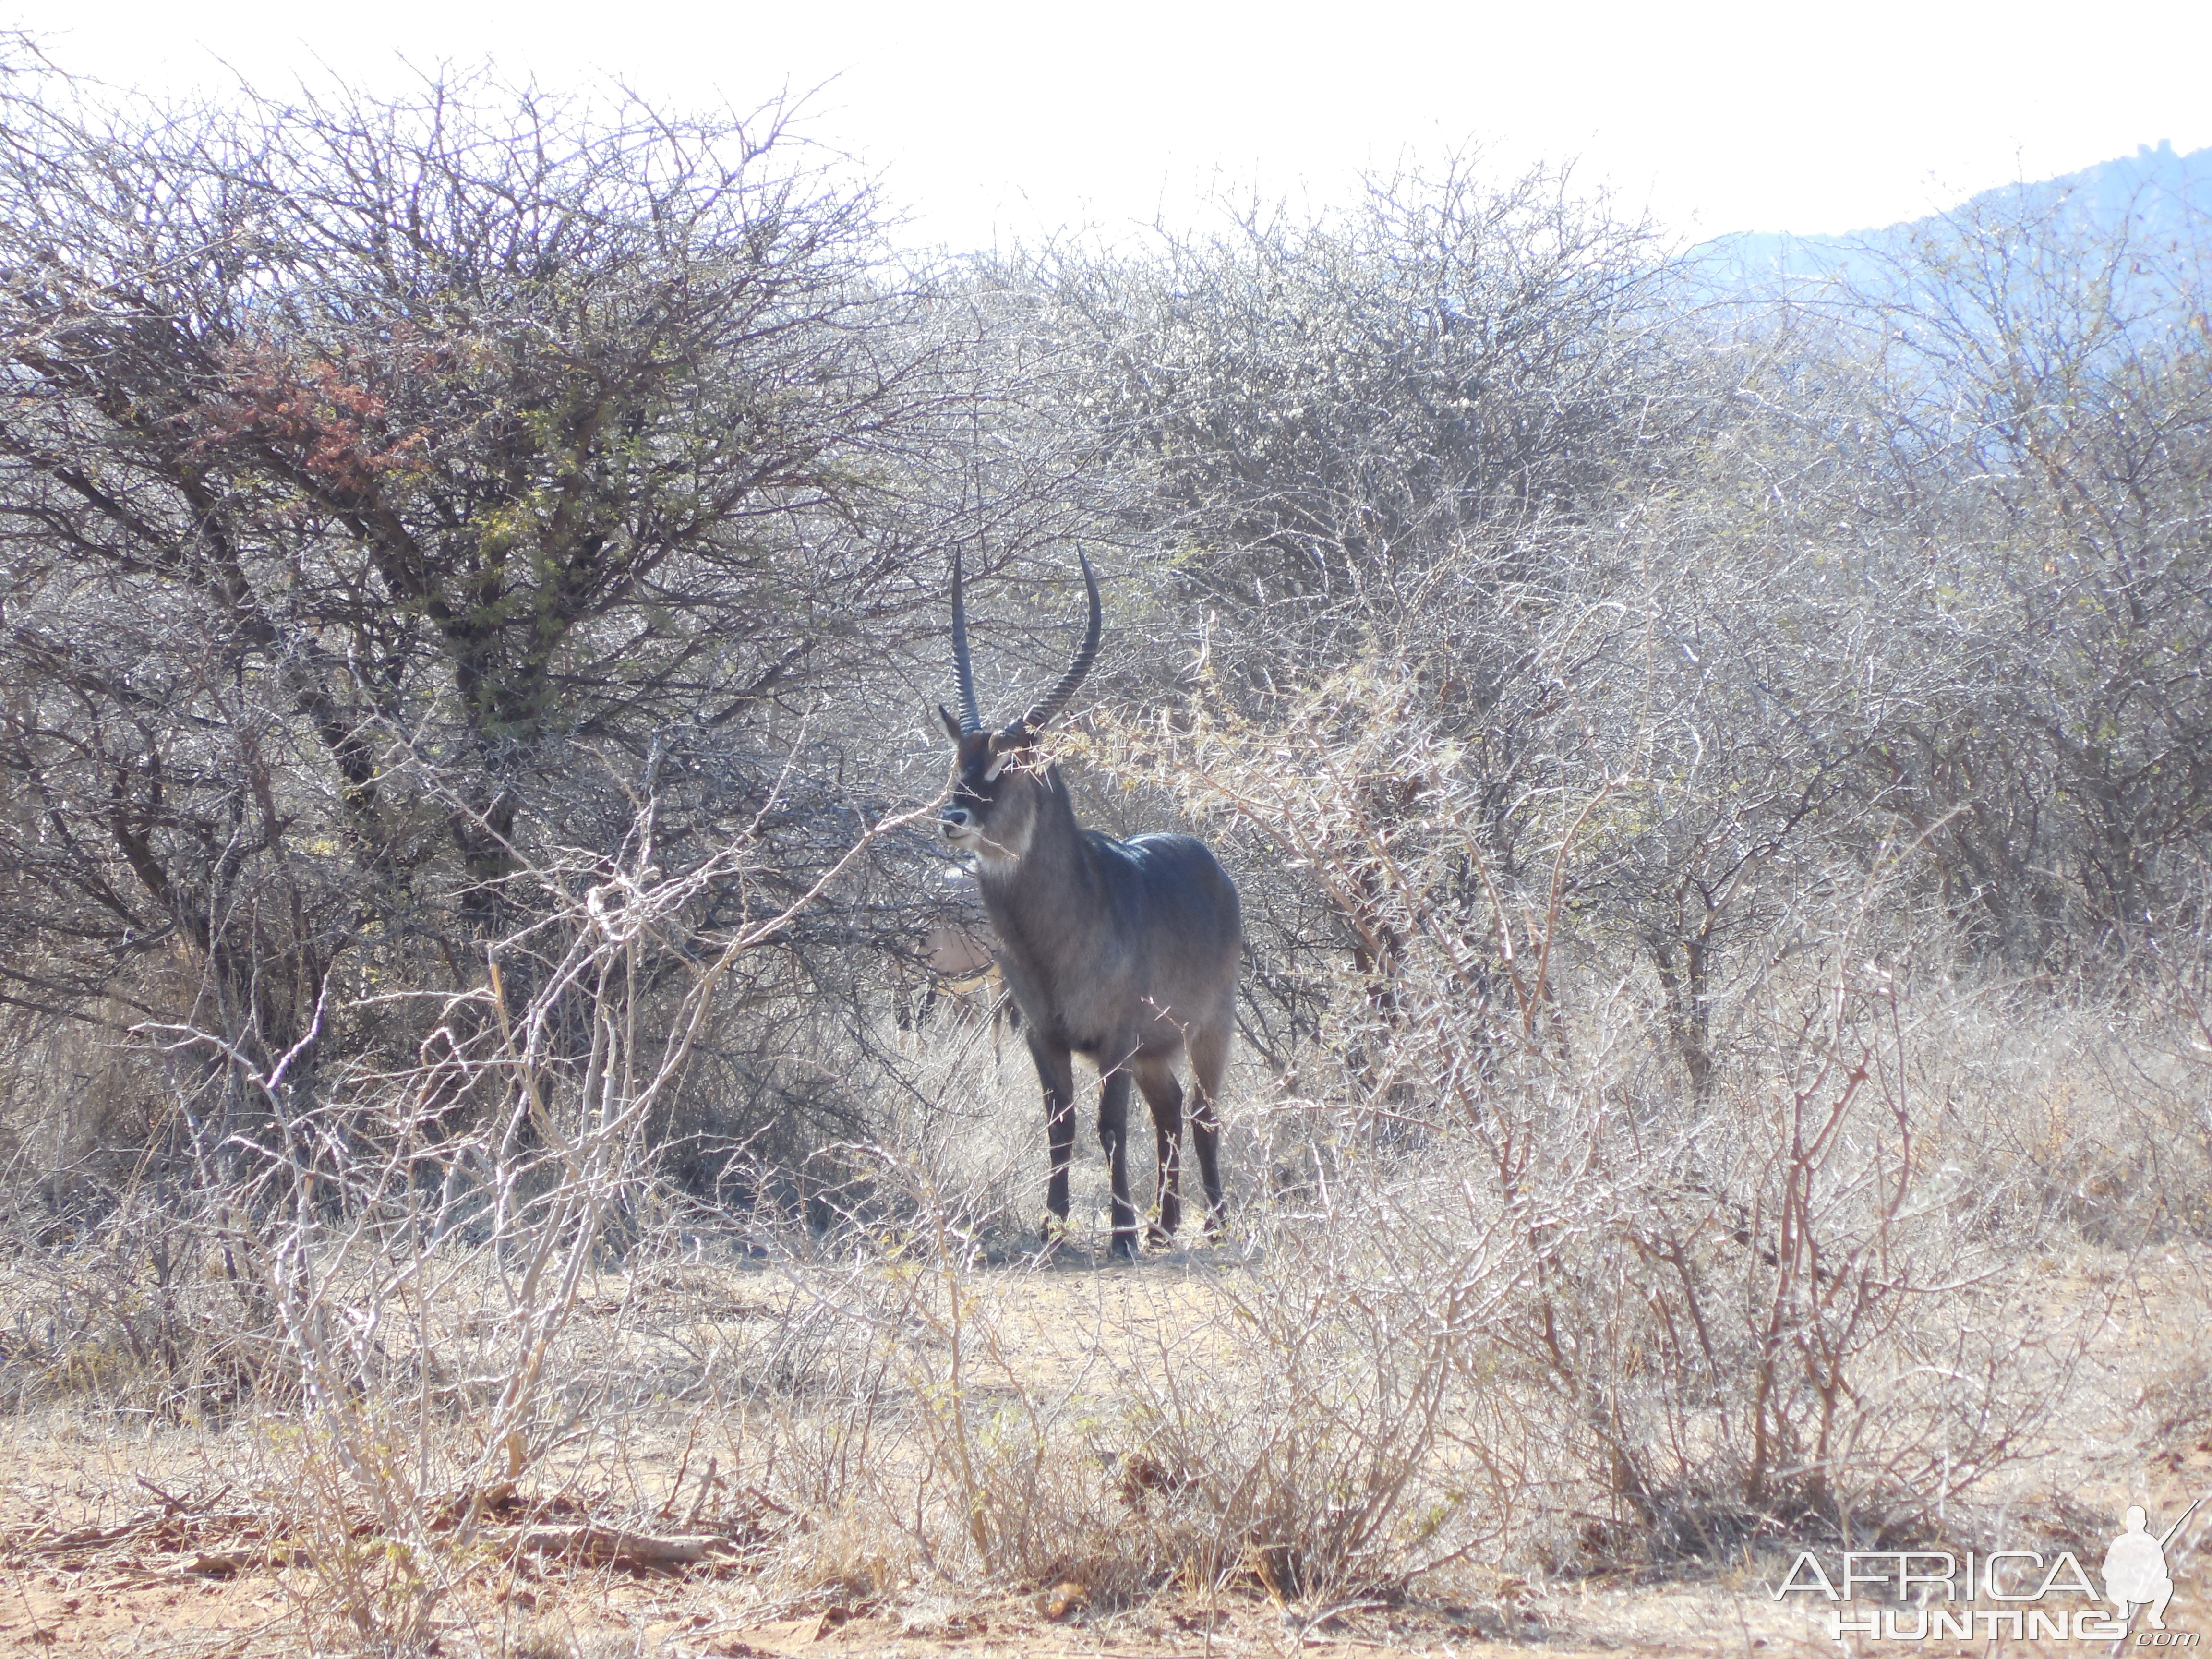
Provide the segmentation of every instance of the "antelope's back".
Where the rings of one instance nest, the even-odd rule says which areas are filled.
[[[1140,957],[1138,973],[1146,982],[1144,994],[1193,1015],[1232,1004],[1243,946],[1239,898],[1235,885],[1205,843],[1183,834],[1149,834],[1122,841],[1090,832],[1118,879],[1117,906],[1131,917]]]

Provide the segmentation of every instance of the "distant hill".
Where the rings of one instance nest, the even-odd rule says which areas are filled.
[[[2075,173],[2046,180],[2011,184],[1979,193],[1944,215],[1839,236],[1802,236],[1771,233],[1739,234],[1717,239],[1692,250],[1689,258],[1705,283],[1718,293],[1739,295],[1793,289],[1838,281],[1866,283],[1881,274],[1880,252],[1949,221],[2050,204],[2078,216],[2086,227],[2116,229],[2131,216],[2138,233],[2197,234],[2212,209],[2212,147],[2178,155],[2168,142]]]

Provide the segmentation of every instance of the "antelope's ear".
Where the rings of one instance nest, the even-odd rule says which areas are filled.
[[[958,721],[944,705],[939,704],[938,712],[948,733],[957,744],[963,735]]]

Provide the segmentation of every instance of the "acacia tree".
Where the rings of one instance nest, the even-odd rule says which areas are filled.
[[[1630,521],[1652,489],[1674,488],[1710,392],[1685,373],[1665,325],[1670,271],[1644,232],[1571,197],[1563,179],[1539,173],[1493,191],[1457,160],[1439,174],[1375,180],[1354,209],[1301,223],[1282,210],[1241,208],[1217,236],[1168,236],[1133,255],[1056,250],[1006,278],[1034,292],[1032,328],[1062,368],[1062,419],[1091,435],[1097,473],[1119,484],[1095,509],[1146,564],[1158,605],[1233,711],[1262,727],[1312,720],[1311,690],[1372,683],[1407,692],[1481,804],[1480,860],[1498,879],[1548,881],[1557,805],[1619,757],[1592,739],[1590,686],[1613,681],[1624,613],[1644,588]],[[1330,890],[1263,876],[1248,908],[1262,920],[1257,985],[1302,1030],[1323,959],[1347,953],[1385,1019],[1401,957],[1389,922],[1355,880]],[[1362,814],[1415,836],[1431,781],[1413,763],[1365,778]],[[1473,862],[1462,861],[1443,902],[1474,938],[1489,932],[1491,907]]]
[[[58,76],[23,71],[0,108],[0,750],[5,996],[46,1013],[82,1014],[108,996],[218,1029],[262,1071],[307,1032],[340,963],[369,983],[473,982],[485,939],[531,917],[507,877],[537,849],[620,847],[649,793],[664,863],[696,862],[738,827],[765,842],[794,893],[853,839],[875,769],[833,779],[856,728],[819,719],[836,752],[793,750],[825,700],[861,704],[936,581],[916,552],[942,528],[931,480],[975,392],[959,319],[886,258],[868,194],[817,167],[780,110],[686,123],[629,103],[603,113],[473,81],[388,103],[346,95],[166,114],[90,104]],[[705,926],[737,897],[707,884],[696,907]]]
[[[1903,650],[1946,665],[1942,694],[1897,705],[1885,726],[1881,787],[1938,852],[1953,908],[2000,956],[2038,966],[2146,935],[2193,929],[2187,902],[2212,815],[2212,350],[2203,203],[2130,204],[2118,219],[2051,188],[2024,188],[1974,204],[1886,250],[1886,274],[1853,295],[1854,313],[1887,351],[1887,475],[1919,547],[1891,571],[1889,622]]]
[[[1094,432],[1102,459],[1135,486],[1104,505],[1127,533],[1170,559],[1163,581],[1177,606],[1242,617],[1251,625],[1224,643],[1241,667],[1339,662],[1364,646],[1422,643],[1440,604],[1541,573],[1553,527],[1589,524],[1665,447],[1677,427],[1656,308],[1666,271],[1643,233],[1572,198],[1561,179],[1535,173],[1501,191],[1485,188],[1466,160],[1439,173],[1373,180],[1358,208],[1304,223],[1255,204],[1237,210],[1217,236],[1167,236],[1137,257],[1047,256],[1025,275],[1044,295],[1038,326],[1071,364],[1068,415]],[[1478,548],[1492,568],[1468,568]]]

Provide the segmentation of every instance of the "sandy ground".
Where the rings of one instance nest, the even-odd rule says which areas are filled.
[[[441,1617],[441,1650],[526,1656],[727,1656],[787,1653],[909,1656],[1118,1655],[1474,1654],[1508,1650],[1558,1654],[1636,1652],[1776,1656],[1833,1650],[1819,1622],[1764,1594],[1713,1583],[1633,1588],[1585,1584],[1546,1589],[1509,1583],[1496,1600],[1468,1604],[1415,1599],[1395,1607],[1281,1609],[1258,1597],[1225,1598],[1212,1607],[1170,1596],[1135,1610],[1099,1614],[1065,1591],[955,1601],[908,1595],[895,1607],[830,1606],[798,1613],[758,1605],[745,1586],[712,1579],[550,1570],[521,1571]],[[58,1553],[34,1565],[12,1548],[0,1613],[0,1650],[161,1655],[268,1655],[307,1651],[344,1640],[317,1607],[313,1574],[252,1571],[213,1576],[203,1552],[142,1546],[124,1553]]]
[[[1838,1650],[1822,1606],[1769,1595],[1776,1561],[1747,1561],[1669,1580],[1620,1577],[1542,1584],[1470,1570],[1443,1590],[1389,1604],[1286,1607],[1256,1590],[1201,1601],[1170,1591],[1134,1608],[1092,1607],[1081,1585],[962,1597],[912,1585],[873,1599],[822,1589],[779,1602],[738,1562],[646,1571],[588,1565],[514,1547],[467,1573],[435,1613],[436,1652],[538,1659],[781,1654],[1130,1656],[1548,1653],[1729,1654],[1741,1659]],[[77,1413],[9,1421],[0,1431],[0,1650],[162,1655],[267,1655],[360,1650],[320,1577],[308,1566],[271,1565],[289,1547],[266,1530],[283,1494],[271,1492],[265,1443],[242,1429],[219,1435]],[[2105,1420],[2079,1423],[2080,1443],[2048,1447],[2021,1490],[2069,1510],[2087,1535],[2129,1501],[2148,1501],[2161,1519],[2205,1497],[2171,1558],[2179,1590],[2167,1622],[2212,1641],[2212,1438],[2201,1418],[2178,1428],[2168,1396],[2212,1365],[2155,1294],[2116,1304],[2100,1350]],[[1000,1326],[1024,1373],[1075,1387],[1094,1370],[1203,1342],[1222,1313],[1204,1284],[1171,1259],[1133,1270],[1099,1271],[1080,1263],[1023,1279]],[[732,1321],[759,1316],[762,1281],[733,1294],[726,1278],[708,1300]],[[1962,1654],[1957,1645],[1879,1643],[1861,1653]],[[2085,1659],[2106,1645],[2075,1643],[2051,1648]],[[673,1453],[654,1448],[640,1460],[659,1468]]]

